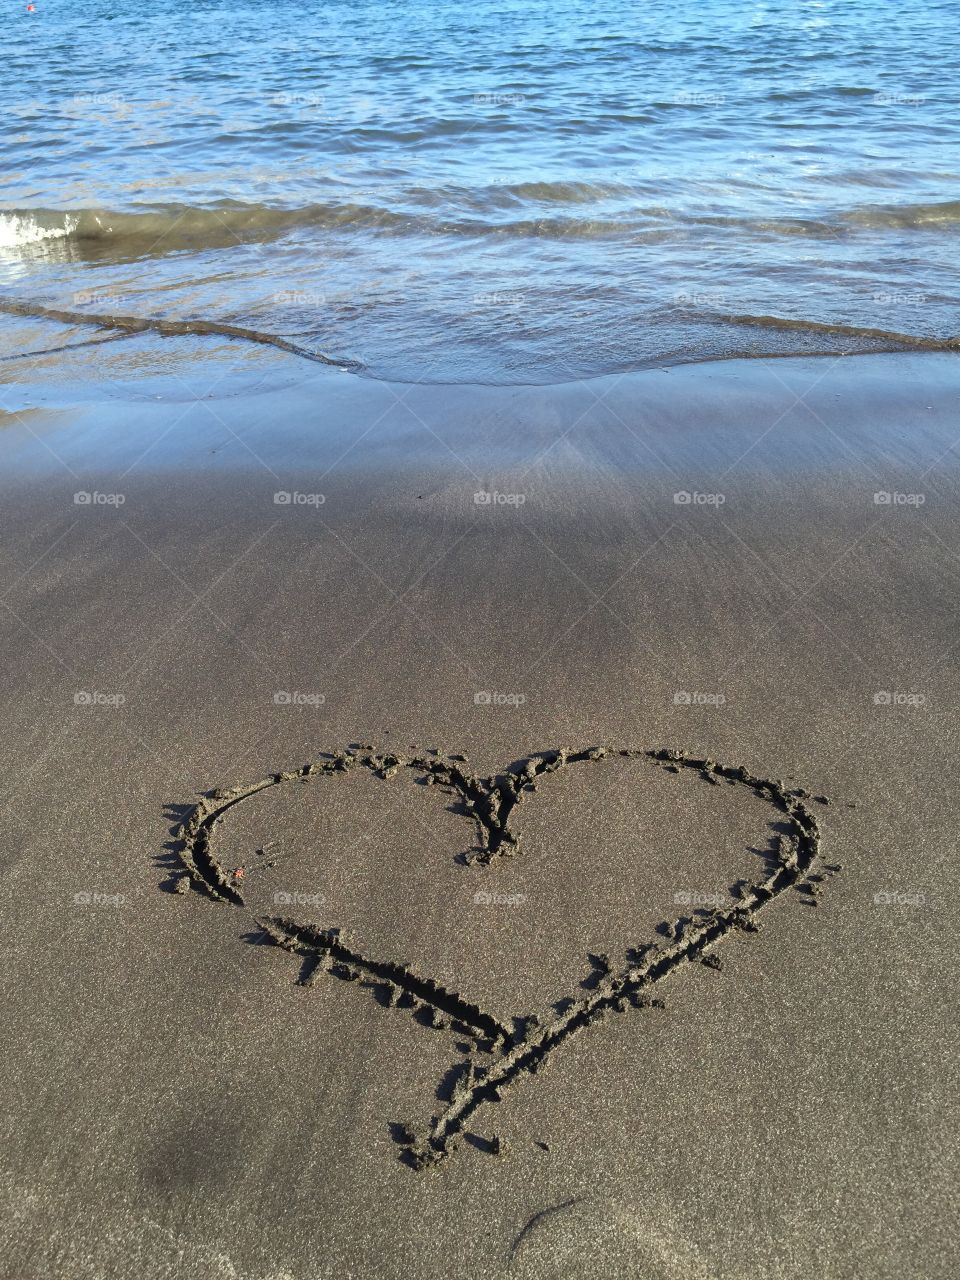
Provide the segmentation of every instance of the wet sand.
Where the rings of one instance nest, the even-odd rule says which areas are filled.
[[[950,354],[727,362],[543,388],[389,386],[226,341],[149,335],[2,365],[2,510],[4,987],[14,1035],[4,1062],[4,1264],[7,1276],[314,1280],[329,1277],[948,1277],[957,1249],[957,1161],[951,1137],[957,1039],[948,986],[956,945],[958,466],[960,363]],[[30,321],[37,351],[91,336]]]

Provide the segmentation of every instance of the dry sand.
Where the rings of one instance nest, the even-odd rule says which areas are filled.
[[[327,1277],[713,1277],[716,1280],[953,1275],[959,1206],[956,1143],[957,587],[960,580],[960,362],[944,354],[696,365],[550,388],[387,386],[216,339],[140,337],[4,365],[0,440],[5,1068],[3,1276],[325,1280]],[[199,847],[175,834],[201,796],[327,760],[354,744],[360,761],[276,781],[226,807]],[[428,1123],[528,1046],[499,1100],[484,1095],[455,1128],[446,1158],[415,1171]],[[574,760],[514,785],[521,800],[507,813],[506,768],[598,746],[640,753]],[[36,350],[90,337],[18,320],[17,340]],[[550,1021],[606,1003],[606,1014],[550,1041]],[[642,753],[679,747],[722,768],[674,767]]]

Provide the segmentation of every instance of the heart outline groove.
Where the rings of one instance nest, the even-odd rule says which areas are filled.
[[[737,881],[732,907],[713,906],[656,927],[661,940],[625,950],[626,966],[616,973],[606,957],[592,957],[594,983],[582,998],[566,997],[553,1003],[558,1016],[543,1024],[537,1016],[516,1017],[514,1029],[458,993],[396,961],[375,959],[352,946],[342,930],[276,916],[252,917],[269,942],[301,957],[300,985],[308,985],[322,973],[386,990],[386,1005],[406,1008],[428,1027],[450,1029],[474,1042],[464,1062],[451,1068],[447,1102],[423,1130],[408,1122],[391,1125],[405,1162],[417,1170],[436,1164],[453,1151],[471,1116],[484,1104],[494,1103],[523,1076],[537,1073],[560,1044],[609,1013],[663,1005],[651,995],[653,986],[688,962],[720,966],[712,951],[733,930],[757,931],[759,913],[789,889],[798,889],[814,907],[822,884],[840,867],[823,862],[821,829],[807,799],[827,803],[826,798],[749,771],[672,748],[641,749],[597,747],[574,751],[563,748],[530,756],[511,768],[485,778],[473,776],[439,753],[406,757],[359,746],[322,757],[295,770],[271,774],[254,783],[210,791],[191,807],[176,830],[177,890],[194,887],[213,900],[245,909],[241,881],[217,860],[212,837],[227,810],[268,788],[365,768],[385,780],[412,768],[426,786],[438,786],[459,798],[464,812],[474,820],[479,844],[461,858],[468,864],[487,866],[519,852],[520,839],[509,827],[514,809],[542,777],[571,765],[610,758],[647,759],[675,774],[690,769],[710,783],[742,786],[770,804],[786,821],[786,832],[778,834],[769,853],[770,872],[762,879]],[[491,1063],[480,1065],[474,1055],[492,1055]],[[499,1139],[494,1138],[488,1149],[500,1151]]]

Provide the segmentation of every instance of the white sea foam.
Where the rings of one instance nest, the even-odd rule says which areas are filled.
[[[58,225],[44,225],[31,215],[0,213],[0,249],[15,249],[48,240],[65,238],[73,234],[79,224],[79,218],[67,214],[62,215],[63,221]]]

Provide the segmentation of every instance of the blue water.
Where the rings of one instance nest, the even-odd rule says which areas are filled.
[[[850,325],[932,340],[958,334],[956,269],[960,244],[960,6],[948,2],[839,0],[588,3],[448,2],[214,3],[210,0],[35,0],[36,13],[7,0],[2,67],[6,123],[0,150],[0,295],[85,311],[225,321],[284,336],[334,357],[360,361],[370,376],[437,381],[527,382],[581,377],[675,360],[797,351],[871,349],[891,341],[844,332]]]

